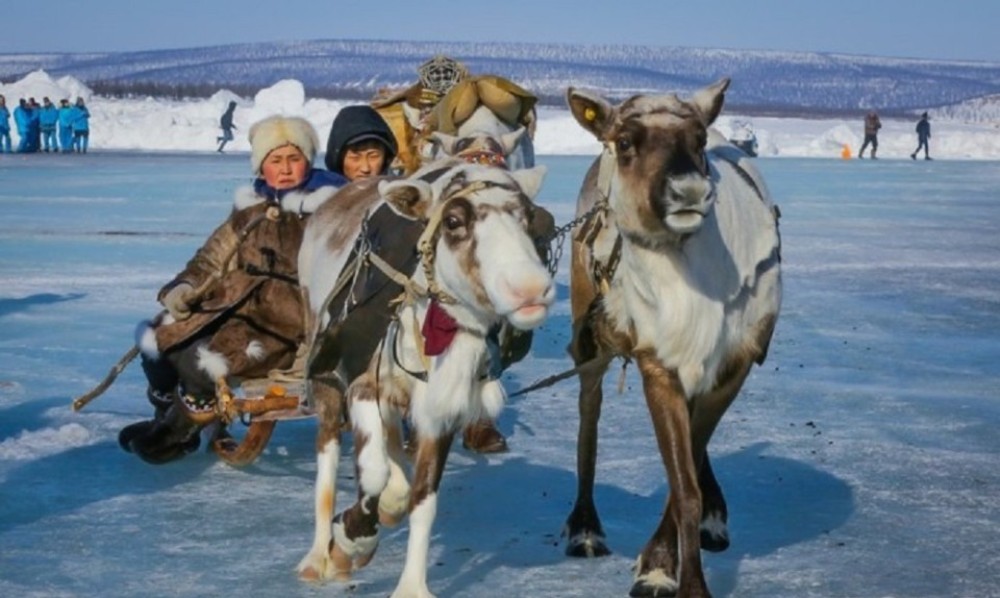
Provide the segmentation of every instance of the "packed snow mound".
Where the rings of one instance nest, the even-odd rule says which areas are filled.
[[[93,93],[87,86],[72,76],[64,76],[55,81],[42,69],[30,73],[18,81],[7,85],[0,84],[0,94],[4,95],[9,107],[16,105],[21,98],[28,99],[34,97],[39,104],[46,96],[55,104],[64,99],[74,102],[79,96],[88,102]]]

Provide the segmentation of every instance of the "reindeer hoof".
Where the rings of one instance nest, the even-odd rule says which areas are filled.
[[[725,550],[729,547],[730,543],[727,524],[724,518],[716,513],[713,513],[703,519],[700,526],[700,544],[702,549],[711,552],[721,552]]]
[[[667,577],[661,574],[647,577],[636,581],[630,590],[629,595],[632,598],[671,598],[678,595],[678,585],[676,581]]]
[[[313,583],[319,582],[323,579],[322,575],[312,566],[308,566],[298,571],[298,576],[301,581]]]
[[[332,578],[340,582],[348,581],[351,577],[351,573],[353,569],[352,562],[352,558],[336,544],[331,547],[330,554],[330,560],[332,567]]]
[[[493,454],[506,452],[508,448],[505,438],[492,421],[484,419],[468,425],[465,429],[463,435],[463,447],[471,451],[481,454]]]
[[[379,518],[379,525],[387,527],[395,527],[398,525],[405,515],[405,511],[397,513],[393,513],[379,508],[378,512]]]
[[[593,558],[607,556],[611,554],[604,540],[604,536],[588,531],[575,534],[568,539],[567,546],[565,552],[567,556],[579,558]]]

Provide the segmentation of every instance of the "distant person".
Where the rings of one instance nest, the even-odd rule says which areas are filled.
[[[59,144],[60,148],[63,153],[71,153],[73,150],[73,133],[72,122],[74,115],[73,107],[70,104],[68,99],[65,98],[60,100],[60,106],[58,110],[58,128]]]
[[[18,106],[14,110],[14,118],[15,124],[19,138],[17,149],[17,153],[26,153],[30,152],[31,145],[29,137],[30,122],[30,108],[27,101],[20,97]]]
[[[154,419],[134,423],[119,431],[120,447],[155,465],[179,459],[199,447],[201,425],[188,417],[188,400],[211,407],[216,402],[216,381],[220,378],[241,380],[266,377],[272,369],[290,367],[305,337],[303,296],[298,284],[298,254],[307,220],[312,211],[347,182],[343,177],[312,166],[319,141],[311,124],[302,118],[272,116],[250,127],[252,184],[236,188],[231,214],[208,238],[178,275],[159,291],[158,298],[169,315],[141,327],[142,366],[148,380],[147,398],[154,408]],[[193,290],[207,284],[207,293],[196,296]],[[229,435],[220,427],[215,438],[224,439]]]
[[[88,148],[89,140],[89,123],[90,113],[82,97],[78,97],[74,106],[71,120],[73,132],[73,141],[72,145],[75,152],[86,153]]]
[[[39,151],[41,147],[40,112],[41,107],[33,97],[28,100],[29,114],[29,127],[28,131],[29,143],[29,151],[33,153]]]
[[[234,140],[233,130],[237,128],[233,121],[234,112],[237,105],[236,101],[230,101],[228,107],[220,119],[220,127],[222,130],[222,136],[217,137],[217,142],[221,143],[216,151],[221,153],[228,142]]]
[[[12,153],[12,147],[10,133],[10,112],[6,105],[6,100],[4,96],[0,94],[0,153]]]
[[[59,148],[56,136],[56,129],[59,113],[57,108],[53,105],[48,97],[44,97],[42,106],[39,110],[39,123],[42,141],[42,148],[45,153],[58,152]]]
[[[881,127],[881,122],[876,112],[872,110],[865,116],[864,125],[864,129],[865,135],[863,143],[859,151],[858,158],[863,158],[864,151],[870,143],[872,148],[870,155],[871,159],[877,159],[876,155],[878,144],[878,138],[877,140],[878,131]]]
[[[931,134],[928,112],[923,112],[915,128],[918,138],[918,145],[916,149],[911,155],[911,159],[915,160],[917,155],[922,148],[925,154],[925,160],[932,160],[929,156],[929,141]]]

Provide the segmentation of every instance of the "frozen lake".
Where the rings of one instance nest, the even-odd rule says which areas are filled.
[[[704,555],[709,586],[717,597],[1000,597],[1000,219],[1000,162],[762,159],[758,162],[781,209],[785,301],[767,363],[754,371],[712,442],[715,470],[728,496],[733,544],[726,553]],[[247,155],[93,153],[83,156],[0,156],[0,596],[387,596],[395,585],[405,550],[405,525],[387,533],[372,564],[348,584],[304,585],[293,570],[312,542],[313,421],[282,422],[256,465],[236,471],[203,451],[168,466],[149,466],[116,446],[117,430],[150,414],[138,365],[128,368],[109,391],[79,414],[70,411],[70,400],[94,386],[130,345],[135,322],[156,312],[155,294],[227,214],[235,186],[249,182]],[[598,469],[597,501],[614,555],[595,561],[568,560],[559,534],[575,492],[576,384],[570,381],[512,400],[499,420],[512,451],[483,459],[455,447],[446,472],[431,554],[430,588],[440,596],[624,597],[631,584],[631,564],[661,513],[667,488],[634,368],[629,369],[624,396],[616,396],[614,375],[608,376]],[[571,365],[563,350],[569,335],[566,257],[559,272],[560,302],[536,339],[531,356],[504,376],[510,392]],[[550,169],[540,199],[562,224],[571,218],[578,186],[591,158],[540,156]],[[352,468],[345,458],[340,471],[340,508],[353,496]]]

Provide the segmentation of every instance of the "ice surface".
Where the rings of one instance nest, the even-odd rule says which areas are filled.
[[[725,553],[704,555],[708,582],[716,597],[997,597],[1000,566],[1000,395],[1000,163],[951,160],[928,162],[757,159],[781,211],[785,302],[767,362],[755,370],[712,442],[715,469],[728,497],[733,545]],[[249,179],[246,156],[98,153],[86,155],[0,157],[0,596],[387,596],[395,585],[405,554],[405,525],[384,535],[378,555],[350,584],[305,585],[293,573],[312,540],[313,420],[280,423],[265,454],[247,469],[232,469],[203,451],[166,466],[152,467],[117,448],[119,428],[149,415],[142,374],[134,363],[107,393],[78,414],[70,410],[70,399],[90,389],[130,346],[135,322],[156,312],[155,294],[229,210],[233,188]],[[571,381],[512,400],[499,420],[512,450],[503,456],[477,457],[456,446],[448,463],[431,550],[430,588],[443,596],[613,597],[627,594],[633,561],[657,522],[668,489],[634,370],[629,368],[624,396],[615,395],[616,374],[607,376],[596,497],[614,555],[591,562],[567,559],[559,535],[575,494],[576,384]],[[562,259],[556,313],[536,337],[531,356],[505,374],[510,391],[570,366],[564,351],[569,331],[567,261]],[[540,198],[560,223],[568,221],[589,157],[541,156],[550,171]],[[354,492],[352,468],[346,456],[340,467],[338,505],[347,506]]]

